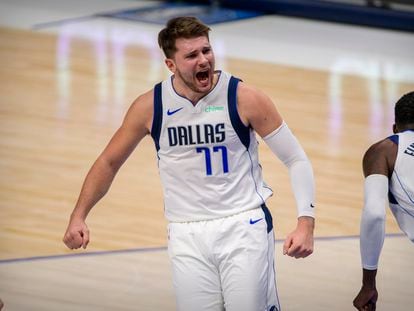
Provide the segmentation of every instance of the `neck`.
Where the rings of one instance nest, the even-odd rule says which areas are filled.
[[[408,130],[414,130],[414,123],[411,123],[407,124],[403,124],[405,125],[398,124],[397,127],[398,131],[401,132]]]

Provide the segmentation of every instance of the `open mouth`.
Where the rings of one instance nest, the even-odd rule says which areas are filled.
[[[202,83],[206,83],[208,81],[209,77],[209,71],[204,71],[196,73],[196,77],[199,82]]]

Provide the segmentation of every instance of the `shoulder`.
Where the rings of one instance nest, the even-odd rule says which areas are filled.
[[[237,92],[237,107],[240,117],[244,124],[250,126],[262,137],[263,137],[270,133],[282,124],[283,120],[271,98],[259,89],[242,82],[240,82]]]
[[[124,124],[129,124],[133,126],[141,127],[145,127],[149,131],[152,123],[153,113],[153,104],[154,90],[152,89],[137,97],[130,106],[127,113],[125,117]]]
[[[370,146],[365,153],[363,159],[363,165],[364,175],[367,176],[373,174],[381,174],[386,176],[391,177],[394,168],[395,160],[397,155],[398,147],[392,140],[388,138],[383,139]]]
[[[259,103],[267,101],[271,101],[269,97],[263,92],[257,88],[240,81],[238,85],[237,93],[238,101],[239,104],[249,105],[250,104]]]
[[[131,108],[139,110],[152,110],[153,108],[154,93],[154,89],[152,89],[142,94],[136,98],[133,102],[131,106]]]

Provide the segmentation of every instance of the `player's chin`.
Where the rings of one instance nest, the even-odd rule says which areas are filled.
[[[211,87],[198,87],[198,92],[202,94],[207,94],[211,89]]]
[[[211,90],[212,86],[212,80],[210,79],[203,81],[201,81],[197,79],[196,82],[197,88],[200,93],[210,92],[209,91]]]

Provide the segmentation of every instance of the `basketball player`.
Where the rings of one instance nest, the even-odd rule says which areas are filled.
[[[363,271],[362,288],[354,300],[354,306],[359,310],[375,310],[378,296],[375,282],[379,258],[383,245],[385,233],[385,208],[387,199],[392,211],[402,231],[414,242],[414,108],[414,91],[401,97],[395,105],[395,122],[393,129],[395,134],[372,145],[366,152],[363,159],[363,171],[366,178],[364,187],[365,197],[361,221],[360,246]]]
[[[209,41],[209,27],[192,17],[181,17],[170,20],[158,36],[158,42],[166,57],[165,64],[172,73],[171,77],[137,98],[128,111],[123,123],[92,167],[86,178],[63,240],[69,248],[74,249],[88,246],[89,234],[85,219],[91,209],[105,194],[118,170],[144,136],[151,135],[155,143],[159,170],[162,181],[169,236],[168,251],[172,264],[177,310],[197,311],[235,311],[280,310],[275,283],[274,266],[274,241],[272,217],[264,202],[272,195],[272,190],[264,183],[258,159],[258,144],[255,133],[261,136],[271,149],[288,167],[298,210],[297,228],[287,236],[283,249],[285,254],[297,258],[308,257],[313,251],[314,209],[314,179],[311,165],[304,151],[276,109],[269,97],[226,72],[215,70],[215,57]]]

